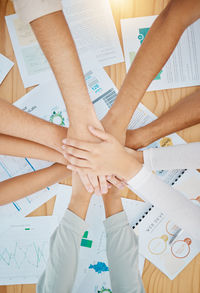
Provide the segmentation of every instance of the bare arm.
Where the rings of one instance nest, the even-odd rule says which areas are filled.
[[[3,205],[12,202],[36,192],[46,187],[54,184],[66,178],[66,177],[71,176],[71,172],[68,171],[65,166],[56,163],[54,165],[35,172],[27,173],[29,174],[22,175],[0,182],[0,205]]]
[[[91,101],[88,92],[78,56],[69,28],[62,11],[58,11],[41,17],[31,22],[31,25],[42,49],[49,62],[57,80],[63,96],[64,101],[66,105],[71,126],[77,131],[76,127],[78,124],[79,131],[81,126],[86,134],[88,132],[87,127],[87,123],[92,123],[98,126],[102,125],[98,121]],[[80,136],[81,130],[80,133],[75,133]]]
[[[127,136],[126,145],[132,148],[137,149],[146,146],[160,138],[175,132],[186,128],[194,125],[200,122],[200,91],[196,91],[196,92],[188,96],[181,100],[167,111],[167,112],[157,119],[151,123],[147,125],[136,130],[131,130],[127,131]]]
[[[0,134],[0,154],[3,155],[13,156],[20,157],[24,157],[43,160],[54,162],[55,162],[66,165],[68,161],[64,158],[62,154],[55,150],[40,144],[23,139],[18,138],[6,135]]]
[[[89,141],[94,141],[94,138],[90,134],[87,128],[89,124],[96,126],[97,128],[104,129],[98,120],[92,103],[90,99],[85,81],[76,49],[69,28],[62,11],[58,11],[41,17],[31,22],[31,25],[35,34],[44,53],[47,58],[54,73],[61,91],[67,109],[70,122],[70,126],[67,135],[69,137],[81,139]],[[97,193],[104,190],[108,191],[105,177],[98,180],[97,176],[82,176],[80,173],[81,179],[85,186],[92,184],[93,188]]]
[[[165,9],[161,13],[153,24],[144,40],[140,49],[137,54],[129,71],[120,90],[116,100],[113,106],[104,120],[104,125],[107,131],[114,135],[116,134],[111,129],[113,124],[115,124],[116,133],[125,132],[133,113],[151,82],[162,68],[175,48],[182,34],[187,27],[200,17],[200,0],[171,0]],[[122,118],[123,113],[127,114]]]
[[[0,99],[0,114],[1,118],[0,127],[0,133],[32,141],[41,144],[59,151],[61,151],[62,139],[66,137],[67,129],[60,126],[56,125],[34,116],[19,109],[13,105],[4,100]]]

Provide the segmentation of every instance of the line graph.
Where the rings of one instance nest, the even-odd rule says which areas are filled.
[[[11,267],[16,270],[20,270],[25,266],[28,270],[28,266],[29,268],[34,267],[35,269],[40,268],[45,266],[47,260],[48,248],[48,242],[46,241],[41,242],[43,241],[38,242],[34,241],[27,243],[17,241],[5,247],[5,245],[0,245],[0,266],[3,270],[3,267]]]

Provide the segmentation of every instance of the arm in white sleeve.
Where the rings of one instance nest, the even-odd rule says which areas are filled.
[[[53,234],[50,241],[49,258],[45,270],[41,276],[38,282],[37,287],[37,293],[53,293],[57,292],[62,293],[71,293],[75,279],[76,275],[78,262],[80,245],[83,234],[86,229],[85,221],[80,218],[71,211],[67,210],[58,227]]]
[[[128,223],[127,217],[124,211],[107,218],[104,222],[106,232],[107,248],[107,255],[109,266],[110,275],[112,288],[112,293],[143,293],[145,292],[139,272],[138,261],[138,242],[137,237],[135,233]]]
[[[200,142],[194,142],[196,143],[191,143],[182,145],[178,145],[160,148],[151,148],[146,150],[145,149],[143,153],[144,159],[144,164],[148,169],[153,170],[159,170],[182,169],[199,169],[200,167]]]
[[[29,23],[34,20],[45,15],[58,11],[62,10],[61,0],[14,0],[14,4],[15,10],[16,12],[23,21]]]
[[[188,234],[192,236],[196,239],[200,241],[200,207],[188,199],[182,194],[174,189],[169,185],[162,181],[154,174],[145,167],[143,167],[137,174],[136,176],[131,179],[128,183],[130,188],[137,193],[143,200],[151,202],[154,206],[158,208],[162,211],[175,223],[181,228],[185,230]]]

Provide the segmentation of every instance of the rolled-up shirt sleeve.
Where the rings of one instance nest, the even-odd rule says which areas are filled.
[[[62,10],[62,7],[61,0],[15,0],[13,1],[15,9],[15,10],[18,15],[20,19],[27,23],[29,23],[36,19],[48,14],[58,11]]]

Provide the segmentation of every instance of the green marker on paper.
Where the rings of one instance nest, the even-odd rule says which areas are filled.
[[[30,230],[30,228],[25,228],[25,232],[26,231]]]

